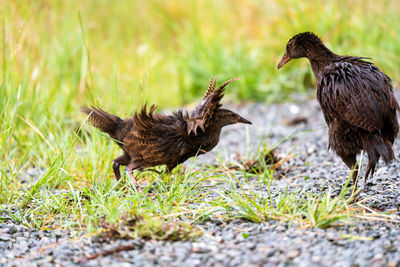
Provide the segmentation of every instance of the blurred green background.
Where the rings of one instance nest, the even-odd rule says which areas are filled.
[[[84,103],[96,100],[107,107],[133,106],[144,100],[166,107],[180,105],[193,101],[204,91],[211,77],[216,76],[219,81],[238,76],[244,78],[239,86],[233,86],[228,90],[235,98],[272,101],[285,99],[290,92],[304,90],[312,85],[310,69],[305,60],[290,64],[288,69],[277,71],[276,66],[284,50],[286,42],[295,33],[309,30],[315,32],[337,53],[368,56],[394,79],[398,81],[400,70],[400,1],[282,1],[214,1],[210,0],[154,1],[108,1],[2,1],[3,71],[17,83],[38,83],[30,87],[39,86],[44,101],[54,101],[59,97],[71,100],[62,105],[72,105],[71,109],[76,109],[76,101]]]
[[[206,88],[211,77],[216,77],[219,82],[238,76],[243,79],[227,87],[227,98],[234,100],[246,100],[272,102],[289,100],[293,92],[313,94],[314,79],[307,60],[292,61],[284,69],[277,71],[276,66],[284,51],[287,40],[294,34],[304,31],[314,31],[336,53],[371,57],[375,63],[397,83],[400,79],[400,1],[365,1],[357,0],[323,1],[311,0],[307,1],[289,0],[266,1],[252,0],[204,0],[160,1],[150,0],[44,1],[2,0],[0,4],[0,40],[1,46],[0,61],[2,66],[0,85],[0,131],[2,170],[20,167],[30,161],[37,165],[47,165],[63,150],[73,134],[70,126],[84,118],[78,110],[82,104],[94,104],[123,117],[129,115],[145,102],[154,103],[163,108],[170,108],[198,101]]]

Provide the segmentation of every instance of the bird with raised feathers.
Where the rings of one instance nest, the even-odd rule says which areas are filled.
[[[338,55],[329,50],[323,43],[319,37],[309,31],[295,35],[288,41],[284,55],[278,65],[278,69],[291,60],[304,57],[308,59],[317,82],[317,97],[329,129],[329,147],[335,151],[349,168],[353,169],[356,165],[356,155],[365,150],[369,160],[364,178],[367,179],[369,175],[373,176],[377,162],[382,158],[387,164],[395,158],[392,146],[394,141],[397,136],[399,129],[396,113],[399,109],[399,105],[393,93],[391,79],[372,63],[366,60],[369,58]],[[357,171],[355,168],[352,178],[353,185],[356,189]]]
[[[168,172],[191,157],[205,153],[211,150],[218,144],[221,130],[224,126],[237,123],[251,124],[251,122],[232,111],[222,108],[220,102],[223,97],[224,87],[236,79],[229,80],[216,89],[216,80],[212,79],[201,102],[190,115],[187,111],[180,110],[170,115],[155,113],[156,106],[152,105],[148,112],[145,104],[140,111],[135,113],[132,118],[122,119],[95,107],[82,107],[81,111],[89,116],[89,122],[93,125],[109,135],[121,147],[124,152],[120,157],[114,159],[113,168],[117,181],[121,177],[119,169],[121,165],[126,166],[126,171],[136,184],[132,171],[165,164]]]

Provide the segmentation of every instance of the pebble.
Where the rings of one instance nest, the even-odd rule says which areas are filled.
[[[11,228],[8,228],[10,229],[6,232],[9,234],[13,234],[17,233],[18,230],[16,226],[11,226]]]
[[[10,241],[11,240],[11,236],[7,234],[0,234],[0,241]]]

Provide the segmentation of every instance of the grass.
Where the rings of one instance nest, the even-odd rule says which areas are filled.
[[[275,220],[286,222],[293,223],[301,227],[310,228],[314,227],[325,228],[348,221],[361,210],[352,209],[358,205],[352,205],[354,201],[354,195],[349,195],[350,189],[344,187],[338,196],[332,197],[331,192],[322,193],[315,195],[301,191],[295,191],[290,193],[286,190],[282,192],[273,193],[270,188],[271,182],[268,182],[268,195],[261,195],[255,192],[247,192],[232,190],[226,195],[222,195],[223,199],[223,203],[218,203],[225,208],[228,214],[234,218],[240,218],[259,223],[264,221]],[[272,171],[269,177],[273,178]]]
[[[50,230],[55,229],[67,229],[80,234],[82,230],[100,234],[108,238],[138,238],[168,240],[182,240],[195,239],[202,234],[201,229],[194,225],[210,219],[226,221],[239,218],[257,223],[270,220],[276,220],[293,223],[302,227],[310,228],[315,227],[325,228],[340,223],[345,223],[358,216],[364,216],[367,209],[353,202],[354,196],[349,194],[349,190],[346,186],[338,196],[333,197],[330,192],[313,195],[300,190],[291,192],[272,189],[275,182],[273,166],[274,162],[267,162],[264,156],[279,144],[270,147],[262,141],[253,154],[249,154],[243,161],[252,161],[258,168],[245,168],[241,162],[236,163],[236,170],[228,169],[228,162],[223,162],[220,157],[216,158],[217,165],[200,168],[194,166],[178,167],[170,174],[157,174],[153,172],[135,172],[145,190],[140,194],[127,176],[117,182],[113,177],[99,178],[79,183],[74,181],[63,168],[72,162],[65,159],[65,154],[76,150],[76,144],[83,141],[79,138],[87,140],[88,151],[98,146],[92,139],[105,139],[93,131],[90,138],[76,135],[69,150],[60,154],[52,164],[37,180],[27,184],[21,184],[18,176],[8,177],[3,182],[2,200],[0,206],[4,220],[11,218],[16,222],[33,228]],[[213,201],[206,197],[210,194],[215,194]],[[106,146],[115,145],[108,141]]]
[[[119,183],[112,179],[93,181],[90,187],[66,182],[66,190],[59,190],[55,191],[49,180],[54,170],[59,169],[59,165],[55,165],[37,181],[23,190],[9,190],[15,199],[12,203],[3,202],[2,206],[14,220],[27,226],[42,229],[48,229],[57,228],[82,230],[88,228],[95,232],[103,220],[110,224],[110,228],[115,229],[118,224],[125,221],[130,222],[140,216],[139,222],[146,220],[144,224],[150,227],[162,227],[156,222],[188,221],[199,222],[204,220],[213,214],[220,214],[222,209],[226,209],[222,216],[226,219],[238,217],[258,222],[271,219],[281,219],[301,221],[317,221],[310,225],[321,227],[328,226],[342,219],[349,218],[351,213],[343,213],[344,209],[348,208],[351,198],[345,196],[345,190],[337,197],[333,198],[329,195],[312,196],[303,192],[283,193],[275,197],[275,192],[271,192],[270,187],[273,182],[273,172],[266,165],[262,173],[248,173],[244,171],[233,171],[221,172],[221,168],[216,166],[207,170],[193,171],[189,169],[178,168],[171,174],[158,175],[153,174],[142,177],[148,184],[143,193],[138,193],[127,177]],[[224,192],[218,192],[221,196],[210,205],[204,199],[210,190],[210,181],[230,185],[230,189]],[[263,186],[267,185],[268,191],[268,196],[259,196],[251,191],[244,190],[239,176],[243,176],[248,184],[255,179]],[[149,238],[149,229],[145,228],[142,235]],[[239,189],[232,185],[236,182],[240,184]],[[137,236],[141,234],[135,233],[131,235]]]
[[[164,109],[192,103],[202,95],[210,78],[216,76],[219,82],[239,75],[242,79],[228,88],[226,97],[234,101],[245,100],[272,102],[289,100],[293,93],[314,94],[310,89],[314,82],[308,63],[304,60],[293,61],[282,71],[276,71],[276,65],[283,53],[286,41],[295,33],[307,30],[318,32],[330,48],[339,53],[373,57],[375,62],[398,83],[400,76],[399,14],[400,8],[398,1],[367,2],[363,1],[314,1],[300,2],[292,0],[266,1],[154,1],[35,1],[28,4],[20,0],[3,2],[0,6],[0,63],[2,67],[0,75],[0,197],[1,221],[10,216],[19,223],[40,229],[52,229],[56,228],[97,231],[102,218],[111,225],[121,220],[123,214],[134,214],[146,219],[156,217],[168,224],[179,221],[178,225],[204,220],[212,216],[221,216],[226,219],[237,217],[258,221],[273,219],[304,222],[307,227],[326,227],[337,221],[351,217],[353,210],[344,195],[334,198],[326,194],[312,196],[302,192],[276,194],[272,192],[267,196],[257,196],[241,189],[229,191],[228,195],[221,193],[215,203],[206,203],[203,199],[212,185],[207,182],[220,179],[228,183],[239,174],[249,179],[258,179],[265,187],[273,182],[269,166],[257,173],[244,171],[226,172],[222,164],[209,170],[178,169],[169,175],[140,174],[157,197],[150,198],[133,190],[128,178],[118,183],[114,180],[110,162],[120,153],[115,145],[91,128],[81,137],[75,131],[82,126],[85,118],[79,111],[80,105],[93,104],[124,117],[128,116],[146,102],[157,104]],[[31,168],[42,171],[38,179],[23,184],[21,177]]]

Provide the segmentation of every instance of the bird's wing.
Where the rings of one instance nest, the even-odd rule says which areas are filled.
[[[385,118],[390,111],[399,107],[393,95],[391,82],[390,79],[371,63],[363,61],[357,61],[356,64],[351,62],[342,62],[333,64],[319,82],[317,89],[317,97],[328,123],[334,118],[339,118],[354,126],[361,128],[370,132],[379,130],[383,128]]]
[[[212,118],[217,110],[221,107],[220,100],[223,98],[224,94],[223,94],[225,86],[234,81],[240,79],[238,78],[230,79],[215,90],[216,82],[215,78],[211,79],[211,80],[207,90],[200,103],[193,112],[190,117],[187,121],[188,126],[187,128],[187,132],[189,135],[193,132],[195,136],[199,127],[204,133],[209,124]]]
[[[129,134],[124,139],[124,147],[129,153],[137,169],[142,169],[148,167],[165,164],[179,158],[188,148],[189,143],[187,139],[186,123],[185,118],[188,116],[179,111],[171,115],[166,115],[154,113],[156,106],[152,105],[148,113],[145,105],[140,112],[136,112],[133,117],[134,126]]]

